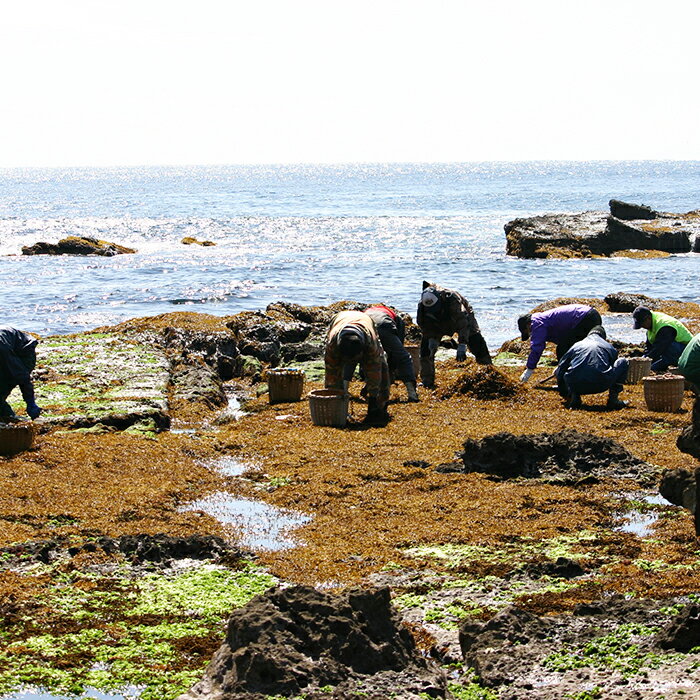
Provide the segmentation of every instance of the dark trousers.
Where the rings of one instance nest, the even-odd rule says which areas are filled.
[[[673,341],[668,345],[659,358],[652,362],[651,369],[655,372],[662,372],[668,369],[669,365],[676,365],[685,348],[685,345],[676,341]]]
[[[564,354],[577,342],[584,339],[592,329],[596,326],[602,325],[602,319],[600,314],[597,310],[592,308],[582,318],[579,322],[556,346],[556,353],[557,361],[560,361]]]
[[[572,395],[584,395],[601,393],[608,390],[611,397],[617,397],[623,389],[623,383],[626,379],[629,367],[629,360],[625,358],[618,358],[610,370],[603,372],[590,367],[580,367],[572,372],[567,372],[559,383],[559,393],[564,399]]]

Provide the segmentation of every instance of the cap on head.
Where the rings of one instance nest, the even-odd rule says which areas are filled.
[[[438,302],[440,300],[434,287],[428,287],[422,292],[421,299],[421,303],[424,307],[429,308],[434,307]]]
[[[518,328],[521,334],[521,338],[523,341],[528,340],[530,336],[530,332],[531,314],[523,314],[518,319]]]
[[[366,343],[366,339],[361,330],[347,327],[341,330],[338,336],[338,340],[337,345],[340,355],[346,358],[354,358],[358,356],[364,351]]]
[[[638,329],[642,327],[642,322],[647,318],[651,318],[652,314],[651,310],[647,307],[643,306],[637,306],[632,313],[632,316],[634,320],[633,328]]]
[[[606,331],[602,325],[599,325],[595,326],[590,330],[588,335],[590,335],[594,334],[598,335],[604,339],[608,338],[607,337]]]

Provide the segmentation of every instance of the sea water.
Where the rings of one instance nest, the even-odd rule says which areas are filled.
[[[560,296],[591,297],[621,290],[680,300],[697,300],[698,257],[695,253],[648,260],[617,258],[598,260],[520,260],[505,255],[504,224],[514,218],[545,213],[607,210],[610,198],[645,204],[662,211],[683,212],[700,207],[700,162],[584,162],[334,165],[48,169],[0,170],[0,274],[4,302],[1,322],[44,335],[86,330],[131,318],[177,311],[194,311],[224,316],[283,300],[308,305],[325,304],[342,299],[389,303],[414,316],[423,279],[459,290],[471,301],[490,349],[517,335],[516,317],[542,301]],[[54,242],[68,235],[88,235],[135,248],[137,254],[111,257],[22,256],[21,247],[40,241]],[[215,246],[182,245],[185,236],[215,242]]]

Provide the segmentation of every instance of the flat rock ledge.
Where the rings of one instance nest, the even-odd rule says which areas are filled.
[[[507,255],[523,258],[579,258],[619,254],[624,251],[654,251],[661,255],[700,252],[700,209],[683,214],[657,212],[643,205],[630,204],[612,199],[609,204],[611,212],[593,211],[568,214],[562,213],[515,219],[505,225]]]
[[[114,243],[85,236],[69,236],[58,241],[58,243],[38,242],[30,246],[22,246],[22,255],[97,255],[109,257],[120,254],[134,254],[137,250]]]

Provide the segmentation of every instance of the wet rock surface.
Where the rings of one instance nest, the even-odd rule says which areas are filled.
[[[477,440],[469,439],[464,444],[464,450],[458,454],[465,473],[480,472],[497,479],[508,479],[520,477],[537,478],[568,484],[584,482],[592,483],[603,478],[621,479],[626,478],[637,480],[641,484],[653,484],[656,478],[656,469],[635,457],[613,440],[568,429],[557,433],[543,433],[531,435],[516,435],[504,432]]]
[[[700,229],[700,214],[696,211],[680,214],[659,213],[643,205],[637,205],[610,200],[610,215],[604,212],[587,212],[572,214],[550,214],[512,220],[505,225],[507,254],[525,258],[608,256],[617,252],[630,250],[659,251],[667,253],[686,253],[692,250],[697,251]]]
[[[255,598],[243,608],[234,611],[229,620],[225,642],[215,655],[202,680],[179,699],[212,698],[252,698],[260,696],[291,696],[303,693],[305,697],[314,697],[314,691],[332,685],[332,697],[351,697],[358,694],[364,697],[389,697],[401,687],[401,698],[445,697],[446,682],[443,673],[420,656],[413,638],[391,606],[388,589],[351,589],[339,595],[327,594],[306,586],[294,586],[286,589],[275,589]]]
[[[14,568],[36,564],[55,564],[60,561],[70,559],[82,554],[100,552],[107,555],[122,554],[132,567],[147,565],[151,568],[169,568],[176,562],[186,559],[231,563],[251,555],[227,542],[222,537],[211,535],[172,536],[162,533],[153,535],[148,534],[128,535],[117,537],[97,536],[80,542],[64,537],[58,537],[48,540],[24,542],[0,549],[2,564],[0,568]]]
[[[115,243],[84,236],[69,236],[55,243],[38,242],[30,246],[22,246],[22,255],[97,255],[109,257],[120,254],[132,254],[138,251]]]
[[[692,692],[700,678],[697,668],[698,654],[678,654],[673,651],[689,652],[698,632],[697,606],[690,606],[671,621],[662,604],[652,600],[630,601],[619,595],[595,603],[578,606],[571,615],[537,616],[511,605],[486,622],[466,621],[460,627],[459,638],[465,661],[474,667],[483,684],[497,691],[500,697],[518,699],[558,700],[565,697],[584,697],[577,694],[588,691],[591,698],[657,698]]]

